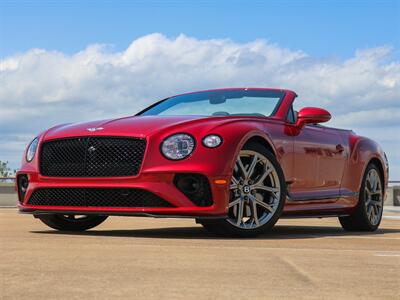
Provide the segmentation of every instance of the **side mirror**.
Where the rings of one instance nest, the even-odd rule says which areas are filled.
[[[300,128],[301,128],[307,124],[311,124],[327,122],[331,119],[331,114],[327,111],[325,109],[313,107],[305,107],[300,110],[298,114],[297,119],[296,126]]]

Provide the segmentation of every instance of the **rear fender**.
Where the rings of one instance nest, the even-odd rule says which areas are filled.
[[[381,147],[375,142],[367,138],[361,137],[355,137],[351,137],[350,148],[351,146],[350,153],[347,171],[344,175],[342,187],[349,189],[355,192],[359,192],[361,188],[363,176],[368,165],[372,160],[377,160],[381,166],[383,173],[384,189],[385,191],[388,183],[388,167],[387,163],[385,159],[385,155]]]

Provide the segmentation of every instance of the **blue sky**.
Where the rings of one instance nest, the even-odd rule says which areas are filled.
[[[17,168],[26,144],[41,131],[60,123],[79,122],[134,114],[156,100],[184,92],[211,88],[252,86],[286,88],[294,90],[300,95],[295,107],[318,106],[328,109],[334,115],[328,125],[352,129],[377,141],[388,154],[391,167],[391,180],[400,180],[400,1],[172,1],[0,1],[0,141],[0,160],[8,160],[13,168]]]
[[[247,42],[259,38],[264,38],[283,47],[294,49],[300,48],[311,55],[319,57],[331,56],[348,57],[353,54],[354,49],[367,48],[390,44],[397,49],[394,54],[399,56],[400,32],[400,1],[318,1],[314,0],[304,1],[182,1],[114,1],[1,1],[0,6],[0,57],[35,48],[55,49],[67,53],[74,53],[93,43],[113,44],[117,51],[126,48],[132,40],[149,33],[160,32],[168,36],[176,36],[181,33],[201,39],[220,38],[229,38],[237,42]]]

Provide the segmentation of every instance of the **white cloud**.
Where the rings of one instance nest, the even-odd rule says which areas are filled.
[[[301,51],[292,51],[260,39],[250,43],[236,43],[230,40],[200,40],[181,35],[173,40],[160,34],[151,34],[135,40],[124,52],[112,52],[107,45],[92,45],[71,56],[60,52],[34,49],[24,53],[4,58],[0,63],[0,137],[8,142],[0,147],[0,154],[16,164],[12,148],[19,154],[21,142],[27,142],[28,137],[45,128],[58,123],[78,121],[132,114],[158,99],[181,92],[220,87],[244,86],[279,87],[295,90],[299,95],[297,106],[322,106],[331,111],[334,117],[332,124],[352,128],[357,128],[381,143],[396,165],[400,164],[399,152],[400,140],[397,133],[390,142],[379,133],[390,129],[400,133],[400,62],[391,58],[392,49],[386,46],[355,51],[354,56],[346,60],[334,58],[314,58]],[[394,166],[393,178],[400,178],[400,167]]]
[[[355,111],[344,113],[334,118],[332,121],[335,125],[340,126],[352,127],[356,126],[358,127],[362,126],[366,128],[375,127],[382,128],[390,126],[395,126],[395,127],[400,125],[400,106],[393,107],[365,110]]]

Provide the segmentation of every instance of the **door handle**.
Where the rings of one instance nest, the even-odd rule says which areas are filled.
[[[336,151],[337,155],[338,153],[342,153],[344,151],[344,147],[340,144],[339,144],[337,145],[336,146]]]

